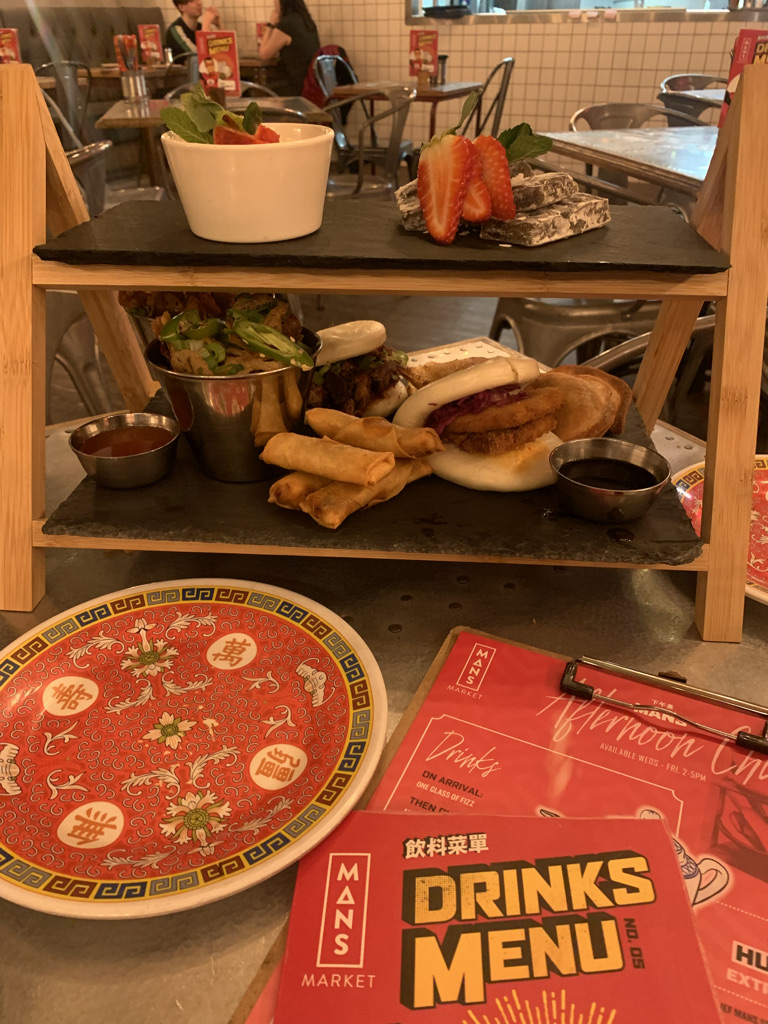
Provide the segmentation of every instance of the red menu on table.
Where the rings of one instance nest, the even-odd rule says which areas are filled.
[[[241,91],[236,33],[229,31],[197,31],[196,38],[200,78],[206,91],[212,88],[222,88],[228,95],[239,96]]]
[[[746,66],[755,63],[766,63],[768,59],[768,32],[764,29],[741,29],[735,43],[726,92],[719,119],[719,127],[723,124],[727,115],[730,104],[738,86],[741,73]]]
[[[617,818],[664,821],[672,834],[679,867],[723,1021],[746,1020],[753,1024],[768,1023],[768,755],[727,738],[743,731],[759,738],[766,726],[765,713],[728,707],[630,679],[619,669],[610,672],[579,664],[574,678],[593,687],[595,699],[586,700],[563,691],[560,684],[569,660],[467,630],[458,630],[431,671],[424,698],[366,807],[369,811],[476,815],[478,831],[489,817],[500,814],[554,819]],[[247,1024],[269,1024],[280,965],[253,1009]],[[646,707],[641,711],[618,708],[600,702],[601,695]],[[678,715],[729,735],[717,735],[680,721]],[[678,1017],[658,1015],[647,1021],[677,1024]]]
[[[432,76],[436,75],[438,63],[438,32],[433,30],[427,31],[413,28],[410,32],[409,59],[409,76],[418,76],[421,72]]]
[[[11,28],[0,28],[0,64],[21,62],[20,51],[18,37],[18,30]]]
[[[393,1024],[456,1024],[485,1021],[561,1024],[717,1024],[719,1019],[693,922],[691,907],[667,829],[660,820],[586,820],[482,815],[389,814],[354,811],[332,835],[300,861],[274,1024]]]
[[[137,28],[142,62],[145,66],[155,66],[163,63],[164,59],[161,30],[158,24],[139,24]]]

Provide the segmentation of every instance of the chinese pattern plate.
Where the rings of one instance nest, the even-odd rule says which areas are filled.
[[[71,917],[120,918],[148,916],[186,909],[231,895],[270,876],[301,857],[337,826],[358,800],[377,764],[386,732],[386,695],[380,671],[367,646],[342,619],[309,599],[288,591],[235,580],[185,580],[129,589],[87,603],[52,618],[9,646],[0,656],[0,896],[33,909]]]
[[[745,590],[747,596],[768,605],[768,456],[758,454],[755,458],[753,480],[753,493],[747,574]],[[676,474],[673,479],[678,495],[697,533],[700,534],[702,500],[704,481],[704,463],[698,463]]]

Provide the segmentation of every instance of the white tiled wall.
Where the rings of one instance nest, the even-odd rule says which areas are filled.
[[[581,14],[579,21],[543,24],[460,26],[447,22],[439,27],[439,50],[448,54],[448,80],[453,81],[482,80],[495,63],[509,54],[516,60],[503,121],[508,127],[526,119],[537,130],[566,130],[569,116],[581,106],[604,101],[655,102],[660,81],[669,74],[690,71],[725,75],[729,65],[729,54],[741,24],[736,21],[613,22]],[[360,78],[371,80],[406,80],[409,27],[404,24],[402,0],[346,0],[308,0],[323,43],[343,44]],[[256,51],[255,22],[266,20],[272,8],[272,0],[218,0],[223,23],[238,30],[241,51]],[[418,143],[425,140],[428,130],[428,107],[414,104],[406,134]],[[442,103],[438,109],[438,131],[456,122],[461,103]],[[176,15],[171,0],[162,0],[171,18]]]

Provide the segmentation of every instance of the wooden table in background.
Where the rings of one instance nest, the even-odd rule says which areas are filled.
[[[432,86],[417,86],[414,102],[425,102],[431,105],[430,113],[429,138],[435,134],[437,105],[442,101],[464,98],[472,92],[481,88],[483,83],[479,82],[459,82]],[[412,79],[404,82],[388,81],[360,82],[349,85],[338,86],[333,93],[334,99],[352,98],[379,88],[382,90],[380,98],[373,95],[372,99],[386,99],[385,91],[389,88],[402,87],[412,88],[415,84]]]
[[[147,155],[148,171],[151,184],[162,187],[166,184],[162,153],[157,136],[158,130],[166,128],[160,112],[170,106],[181,106],[181,100],[168,101],[162,98],[147,100],[118,100],[97,121],[95,127],[102,130],[133,128],[141,130]],[[294,120],[289,116],[294,112],[298,118],[310,118],[321,122],[326,120],[322,110],[310,101],[302,97],[238,97],[227,100],[227,108],[235,112],[242,112],[254,98],[258,101],[268,120]]]
[[[554,133],[550,132],[543,133],[553,140],[552,152],[576,159],[585,163],[622,171],[635,178],[696,197],[706,174],[714,151],[718,130],[715,126],[693,127],[592,130]]]
[[[114,129],[130,127],[145,129],[164,128],[164,123],[160,115],[163,110],[170,106],[181,106],[180,100],[169,101],[160,98],[135,101],[121,100],[113,104],[95,124],[98,129]],[[294,113],[305,118],[324,120],[323,111],[313,103],[303,97],[260,97],[238,97],[227,100],[227,108],[235,112],[243,112],[248,104],[256,100],[264,113],[274,120],[279,120],[281,111],[287,115]]]

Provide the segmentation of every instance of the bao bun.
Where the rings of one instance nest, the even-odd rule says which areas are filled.
[[[452,443],[446,443],[445,450],[429,457],[428,461],[437,476],[471,489],[505,491],[522,491],[544,487],[554,482],[554,475],[549,464],[549,452],[562,442],[551,432],[510,452],[489,455],[465,452]],[[535,360],[511,351],[507,356],[495,357],[449,375],[420,389],[403,403],[394,415],[394,422],[401,426],[423,426],[433,411],[441,406],[473,394],[506,384],[526,385],[539,377],[539,366]]]
[[[382,323],[371,320],[358,320],[323,329],[317,332],[322,342],[322,347],[315,364],[317,368],[360,358],[381,349],[381,361],[387,362],[387,351],[381,348],[386,344],[386,329]],[[407,399],[408,393],[406,385],[397,375],[397,366],[392,362],[391,383],[386,390],[372,398],[364,408],[356,408],[353,413],[360,416],[389,416]]]
[[[357,320],[316,331],[322,342],[322,349],[315,362],[317,367],[367,354],[386,343],[386,329],[382,323],[371,320]]]

